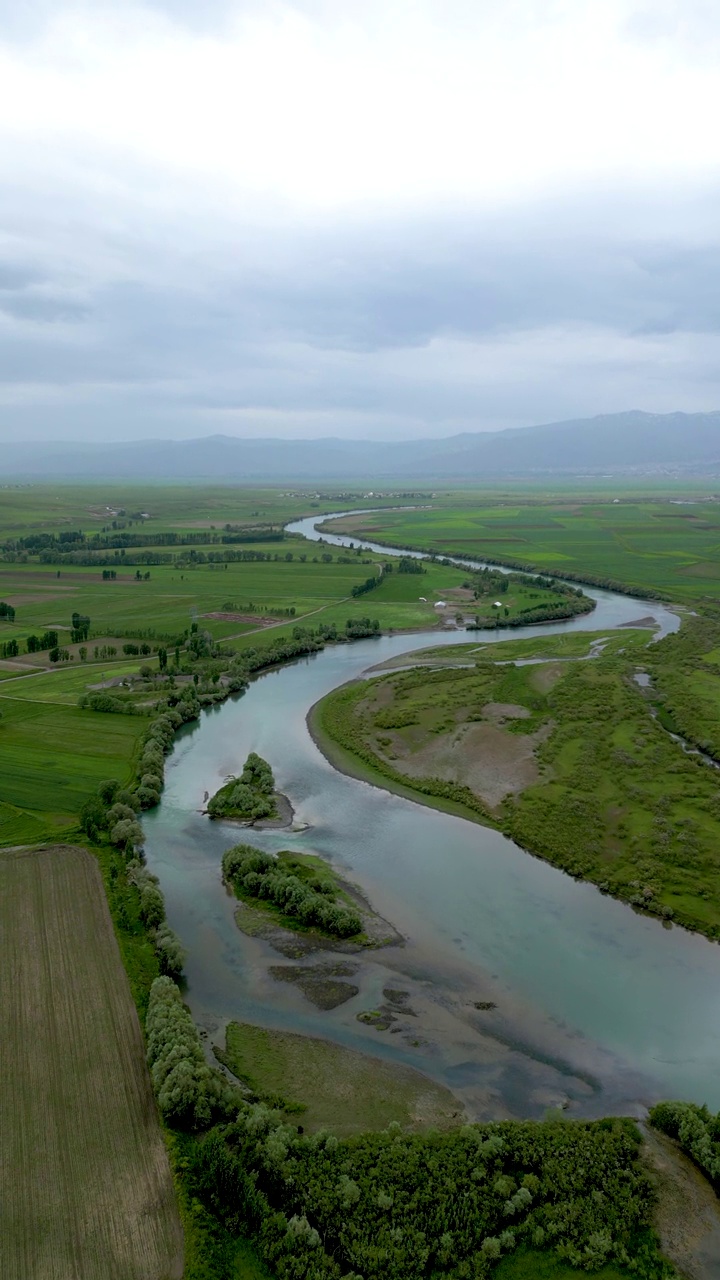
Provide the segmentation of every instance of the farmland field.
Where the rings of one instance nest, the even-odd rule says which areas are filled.
[[[399,546],[529,565],[558,574],[569,572],[651,590],[683,601],[716,594],[720,584],[720,504],[716,501],[644,500],[564,501],[535,501],[526,503],[511,495],[506,502],[488,501],[486,495],[477,494],[445,499],[431,510],[385,512],[352,516],[332,526],[336,530]]]
[[[129,779],[138,742],[148,725],[144,717],[110,716],[62,705],[48,696],[44,701],[9,696],[10,689],[21,685],[23,695],[30,695],[30,686],[41,680],[54,681],[59,691],[66,675],[75,676],[75,671],[63,671],[49,676],[32,676],[13,683],[3,682],[0,701],[0,775],[2,782],[0,797],[0,844],[25,843],[54,837],[75,824],[80,807],[98,784],[107,777],[116,777],[123,782]]]
[[[142,1036],[116,944],[98,869],[90,855],[80,848],[56,847],[51,849],[0,854],[2,909],[0,949],[4,988],[0,1017],[0,1052],[2,1059],[0,1189],[0,1272],[5,1280],[167,1280],[182,1276],[182,1238],[168,1162],[145,1064]]]

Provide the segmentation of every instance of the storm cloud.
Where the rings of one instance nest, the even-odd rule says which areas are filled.
[[[470,4],[334,3],[192,5],[169,0],[133,7],[10,5],[0,0],[0,438],[113,439],[211,434],[402,438],[513,426],[633,408],[703,410],[720,405],[720,144],[716,132],[720,22],[705,4],[559,3]]]

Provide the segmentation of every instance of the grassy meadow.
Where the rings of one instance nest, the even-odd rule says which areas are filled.
[[[664,673],[671,684],[679,679],[675,636],[646,648],[648,632],[623,632],[623,643],[585,661],[552,660],[520,667],[511,663],[512,642],[503,645],[503,663],[492,662],[490,654],[465,645],[471,668],[457,665],[458,645],[448,667],[419,665],[340,688],[319,702],[311,716],[317,739],[337,765],[441,808],[453,807],[472,819],[496,825],[526,849],[638,906],[720,938],[720,812],[717,771],[697,755],[688,754],[668,731],[661,690]],[[633,677],[640,670],[656,682],[642,690]],[[705,645],[716,644],[718,626],[706,628]],[[539,638],[534,647],[543,656],[554,642]],[[530,642],[521,641],[519,657],[527,657]]]
[[[73,1276],[87,1280],[179,1280],[183,1273],[183,1241],[168,1160],[150,1086],[141,1031],[119,955],[97,865],[85,850],[59,847],[25,854],[0,853],[0,898],[2,905],[0,956],[5,982],[0,1014],[0,1052],[2,1056],[0,1195],[2,1199],[2,1273],[4,1280]]]
[[[76,825],[79,808],[104,778],[115,777],[124,783],[130,780],[136,751],[148,721],[141,717],[111,716],[84,710],[46,695],[43,701],[6,693],[21,682],[3,682],[0,709],[0,845],[27,843],[56,838]],[[23,696],[31,692],[27,687],[42,679],[55,683],[53,691],[61,689],[66,677],[75,677],[75,671],[62,672],[46,677],[30,677],[22,682]]]
[[[225,1048],[215,1048],[217,1058],[260,1097],[281,1100],[291,1108],[290,1121],[300,1120],[308,1133],[327,1128],[343,1138],[370,1129],[382,1129],[395,1120],[405,1129],[444,1128],[458,1122],[458,1105],[452,1094],[411,1068],[389,1063],[327,1041],[283,1031],[271,1030],[243,1023],[231,1022],[227,1028]]]

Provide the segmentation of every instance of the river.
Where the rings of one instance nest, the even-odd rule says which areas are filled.
[[[307,732],[306,713],[321,696],[375,664],[413,649],[458,642],[458,633],[432,631],[338,645],[257,678],[245,694],[203,714],[200,723],[183,729],[169,758],[162,804],[143,816],[148,864],[161,880],[169,921],[186,946],[187,1000],[197,1020],[217,1042],[229,1017],[321,1036],[414,1066],[453,1089],[472,1116],[541,1115],[546,1106],[561,1104],[576,1116],[639,1111],[656,1097],[678,1096],[720,1107],[720,946],[640,914],[532,857],[494,830],[419,805],[339,773],[324,759]],[[242,934],[234,923],[234,903],[219,878],[222,851],[242,837],[232,825],[212,823],[199,812],[205,791],[214,792],[228,773],[237,772],[250,749],[267,757],[307,831],[251,833],[250,839],[261,848],[319,852],[362,889],[375,907],[403,933],[406,943],[356,957],[358,996],[328,1013],[315,1009],[291,983],[274,981],[269,966],[286,963],[267,943]],[[482,643],[567,629],[601,630],[653,615],[662,633],[677,628],[677,616],[658,604],[593,589],[596,611],[567,623],[482,634]],[[382,1033],[357,1021],[359,1011],[379,1008],[385,987],[405,989],[416,1012]],[[315,518],[288,527],[316,539]],[[323,533],[324,541],[358,544]]]

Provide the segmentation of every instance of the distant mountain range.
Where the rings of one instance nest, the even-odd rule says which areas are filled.
[[[466,433],[441,439],[382,442],[330,438],[303,440],[240,438],[216,435],[199,439],[102,444],[0,442],[0,481],[53,479],[74,480],[114,479],[138,481],[296,482],[421,480],[430,483],[515,476],[632,472],[651,474],[660,471],[720,476],[720,411],[700,414],[676,413],[660,415],[634,411],[497,432]]]

